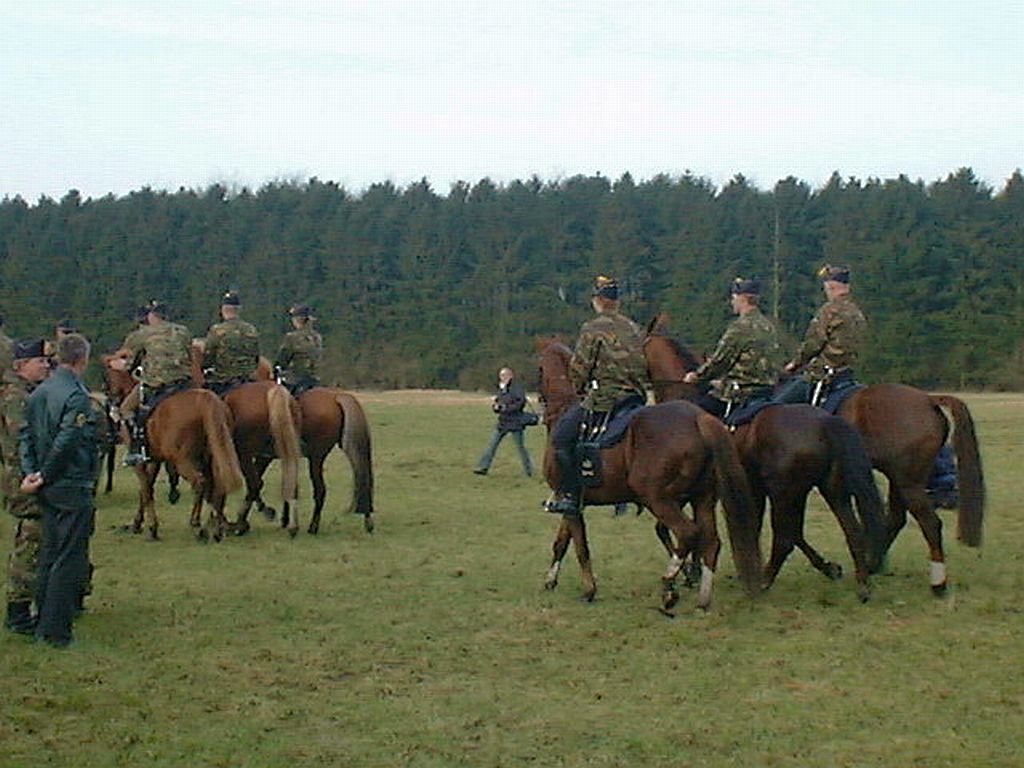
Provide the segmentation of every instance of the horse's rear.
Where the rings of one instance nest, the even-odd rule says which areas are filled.
[[[889,479],[888,545],[890,545],[905,523],[908,509],[918,522],[929,546],[931,561],[931,585],[936,594],[946,589],[946,575],[942,545],[941,523],[926,492],[936,457],[947,437],[949,424],[940,407],[949,407],[954,423],[953,443],[958,470],[960,499],[958,529],[960,540],[972,547],[981,543],[985,497],[982,467],[972,418],[965,404],[956,397],[929,394],[916,388],[897,384],[878,384],[869,386],[853,395],[843,404],[839,415],[852,424],[862,436],[873,465]]]
[[[314,505],[309,530],[312,534],[317,533],[326,496],[323,468],[327,456],[336,444],[345,453],[353,473],[352,497],[348,512],[364,515],[364,526],[367,531],[373,531],[373,475],[370,432],[365,413],[354,396],[340,389],[323,387],[316,387],[303,393],[298,399],[302,414],[302,437],[309,463],[310,478],[313,487]]]

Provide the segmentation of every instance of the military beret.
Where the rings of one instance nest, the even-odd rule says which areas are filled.
[[[817,273],[819,278],[823,281],[834,281],[848,284],[850,281],[850,269],[846,266],[834,266],[830,264],[825,264]]]
[[[309,305],[303,304],[296,304],[289,308],[288,314],[293,317],[308,318],[313,316],[313,310]]]
[[[237,292],[232,290],[227,290],[222,297],[222,306],[241,306],[241,301]]]
[[[150,309],[148,305],[143,305],[136,308],[134,315],[136,322],[142,323],[146,322]]]
[[[730,294],[734,295],[739,294],[743,294],[760,295],[761,291],[761,286],[760,281],[756,278],[747,278],[737,277],[732,282],[730,286]]]
[[[46,357],[45,344],[44,339],[26,338],[15,341],[14,348],[14,359],[19,360]]]
[[[63,318],[58,321],[56,327],[57,329],[66,333],[71,333],[78,332],[73,322],[67,318]]]
[[[613,278],[603,275],[599,275],[594,279],[593,292],[593,296],[600,296],[608,299],[617,300],[619,296],[619,287],[617,281]]]

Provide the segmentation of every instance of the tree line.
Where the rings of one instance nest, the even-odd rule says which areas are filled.
[[[931,388],[1023,388],[1024,384],[1024,179],[1018,169],[998,191],[981,182],[968,168],[938,180],[832,178],[818,190],[791,176],[763,191],[739,175],[720,187],[694,175],[610,179],[599,175],[544,181],[458,183],[440,194],[425,180],[401,188],[385,181],[355,194],[334,183],[314,179],[233,190],[221,185],[168,192],[144,188],[121,197],[83,198],[77,191],[29,204],[18,196],[0,201],[0,305],[10,335],[48,334],[57,318],[68,316],[103,350],[115,349],[131,327],[135,307],[152,298],[164,299],[197,336],[216,318],[220,294],[229,287],[242,292],[245,316],[261,329],[265,354],[272,354],[286,325],[285,309],[298,300],[314,305],[325,340],[325,379],[346,386],[479,388],[491,386],[497,366],[511,364],[533,379],[533,338],[558,334],[570,342],[589,311],[589,284],[596,273],[615,275],[622,285],[625,311],[641,323],[662,310],[670,314],[674,330],[696,351],[709,350],[730,318],[726,292],[733,276],[760,277],[766,289],[762,304],[794,345],[823,296],[814,272],[824,261],[851,265],[855,294],[870,319],[870,345],[859,374],[866,381],[898,381]]]

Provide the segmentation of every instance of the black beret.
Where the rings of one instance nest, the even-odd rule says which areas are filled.
[[[57,322],[56,328],[67,333],[73,333],[77,330],[74,324],[70,319],[66,318],[62,318]]]
[[[617,281],[613,278],[603,275],[599,275],[594,279],[593,292],[593,296],[600,296],[608,299],[617,300],[619,296],[619,287]]]
[[[241,301],[239,296],[236,291],[229,290],[225,292],[222,298],[222,306],[241,306]]]
[[[135,315],[134,315],[136,322],[142,323],[146,322],[150,308],[148,305],[143,305],[136,308]]]
[[[164,302],[157,300],[152,300],[147,307],[147,313],[151,312],[163,318],[168,317],[168,305]]]
[[[45,343],[43,339],[26,338],[15,341],[14,350],[14,359],[17,360],[46,357],[45,347]]]
[[[756,278],[747,278],[737,277],[732,282],[730,286],[730,294],[734,295],[739,294],[743,294],[760,295],[761,291],[761,286],[760,281]]]
[[[834,266],[830,264],[825,264],[818,272],[818,277],[823,281],[834,281],[848,284],[850,281],[850,268],[847,266]]]
[[[309,305],[303,304],[296,304],[289,309],[288,314],[293,317],[308,318],[313,316],[313,310]]]

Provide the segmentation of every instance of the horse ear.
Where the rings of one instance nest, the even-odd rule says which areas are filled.
[[[653,317],[649,322],[646,329],[648,335],[652,335],[658,332],[662,332],[668,327],[670,319],[669,315],[664,312],[660,312]]]

